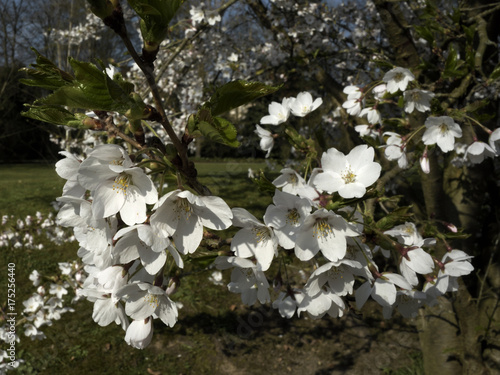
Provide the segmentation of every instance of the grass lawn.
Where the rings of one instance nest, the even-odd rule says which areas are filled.
[[[0,215],[13,215],[24,218],[27,215],[33,215],[38,211],[46,213],[51,210],[50,202],[54,201],[56,197],[60,196],[64,182],[55,172],[54,166],[50,165],[35,165],[31,164],[27,165],[22,164],[20,165],[0,165]]]
[[[208,279],[212,271],[206,270],[182,279],[178,292],[172,296],[175,301],[182,302],[183,308],[179,310],[179,321],[172,329],[155,320],[153,342],[144,350],[133,349],[124,342],[124,330],[114,324],[104,327],[98,326],[92,319],[92,303],[81,301],[72,306],[76,311],[64,315],[50,327],[45,326],[41,328],[48,338],[35,342],[22,335],[15,354],[26,361],[16,373],[25,374],[253,374],[329,374],[336,370],[352,373],[377,373],[396,374],[391,369],[413,363],[419,359],[407,355],[417,352],[416,333],[396,321],[389,324],[380,320],[380,314],[366,322],[352,316],[342,319],[325,318],[317,321],[302,318],[282,319],[276,311],[267,306],[247,307],[241,303],[240,295],[229,293],[226,286],[231,274],[224,273],[224,285],[214,285]],[[45,214],[51,211],[50,202],[60,195],[64,181],[58,177],[52,166],[30,165],[0,166],[0,214],[23,218],[39,211]],[[22,317],[23,303],[35,290],[28,276],[34,268],[45,276],[55,275],[58,270],[57,262],[77,260],[77,242],[57,245],[40,236],[36,239],[46,247],[42,250],[8,247],[0,247],[0,289],[5,294],[7,282],[7,263],[16,263],[16,307],[18,322]],[[224,198],[231,207],[245,207],[260,219],[271,199],[269,195],[263,195],[247,176],[248,168],[265,170],[265,162],[196,162],[201,181],[210,187],[213,193]],[[6,295],[0,297],[2,309],[6,308]],[[265,172],[272,181],[276,173]],[[398,345],[397,340],[404,340],[405,346]]]

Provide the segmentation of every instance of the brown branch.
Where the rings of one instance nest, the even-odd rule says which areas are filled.
[[[114,124],[112,116],[107,116],[107,117],[104,121],[104,128],[110,135],[119,137],[139,150],[143,150],[144,148],[141,144],[132,138],[128,136],[118,129],[118,127]]]
[[[420,57],[410,33],[410,28],[406,23],[405,17],[398,4],[387,0],[374,0],[374,3],[379,14],[390,44],[394,51],[396,65],[407,68],[413,69],[413,72],[417,77],[418,73],[414,70],[420,64]]]
[[[211,195],[210,190],[197,180],[197,172],[193,163],[188,160],[187,151],[187,142],[181,141],[178,137],[170,123],[166,114],[153,70],[154,67],[152,63],[145,61],[136,51],[128,35],[120,8],[118,7],[112,17],[109,18],[106,24],[114,30],[119,35],[133,60],[138,66],[143,73],[151,90],[155,106],[154,111],[152,107],[148,109],[152,112],[154,112],[154,116],[148,118],[152,121],[156,121],[161,124],[170,138],[177,152],[177,156],[172,162],[186,179],[189,186],[201,195]],[[113,124],[109,123],[107,129],[110,134],[114,134],[120,137],[133,146],[142,151],[143,146],[133,139],[120,132]]]

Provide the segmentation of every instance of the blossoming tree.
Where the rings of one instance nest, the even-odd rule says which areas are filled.
[[[478,333],[477,322],[495,322],[495,314],[486,312],[497,300],[493,278],[497,220],[485,234],[485,207],[499,192],[494,184],[500,132],[491,113],[498,95],[497,32],[491,26],[500,13],[499,4],[442,4],[377,0],[360,9],[354,2],[334,8],[318,2],[230,0],[210,9],[203,4],[186,9],[183,1],[129,0],[126,13],[118,0],[89,0],[90,11],[120,38],[133,61],[122,66],[124,74],[100,61],[94,63],[69,59],[72,71],[63,70],[37,51],[36,64],[26,70],[25,84],[48,89],[51,93],[28,107],[25,116],[64,126],[83,129],[94,146],[75,156],[66,151],[57,166],[59,175],[67,180],[60,203],[59,223],[73,227],[80,246],[78,252],[88,273],[80,294],[95,304],[93,318],[99,325],[121,324],[127,344],[142,349],[152,341],[154,318],[171,327],[177,322],[179,312],[174,301],[179,271],[187,258],[195,261],[198,254],[211,257],[216,268],[232,270],[228,291],[240,294],[245,304],[270,303],[283,316],[340,317],[352,310],[360,310],[371,297],[389,319],[395,310],[407,318],[421,314],[421,342],[428,373],[486,372],[483,344],[488,346],[489,324]],[[241,207],[230,207],[199,181],[190,153],[201,141],[238,148],[243,130],[230,121],[236,109],[257,113],[257,99],[268,107],[253,128],[267,157],[287,142],[296,157],[294,163],[285,161],[279,177],[271,182],[261,175],[255,183],[274,200],[260,219]],[[231,22],[229,15],[242,7],[253,13],[262,36],[274,36],[257,45],[234,40],[220,23]],[[213,241],[214,231],[225,230],[232,226],[238,228],[231,241]],[[137,45],[127,16],[140,18],[141,45]],[[475,266],[481,276],[465,284],[461,278],[474,272],[474,261],[485,257],[492,261]],[[453,308],[451,325],[428,318]],[[285,271],[290,264],[308,274],[304,282]],[[164,189],[164,178],[174,174],[177,186]],[[461,336],[450,337],[458,325]],[[498,205],[489,203],[490,216]],[[210,239],[213,251],[206,251]]]

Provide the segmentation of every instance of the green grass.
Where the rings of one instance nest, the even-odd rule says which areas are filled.
[[[27,215],[33,215],[38,211],[45,213],[49,212],[51,209],[50,203],[57,197],[61,195],[63,186],[65,181],[56,174],[54,166],[48,165],[0,165],[0,215],[8,214],[23,218]]]

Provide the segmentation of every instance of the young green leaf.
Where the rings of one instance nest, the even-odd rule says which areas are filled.
[[[36,49],[32,49],[36,55],[36,64],[32,64],[30,68],[22,68],[21,71],[27,74],[28,78],[19,80],[21,83],[30,86],[39,87],[50,90],[54,90],[67,85],[71,85],[74,79],[74,77],[68,73],[60,69],[50,60],[39,53]]]
[[[163,0],[128,0],[129,4],[139,16],[141,20],[140,24],[141,32],[144,42],[145,49],[151,51],[155,50],[164,39],[167,36],[168,26],[170,22],[183,2],[183,0],[171,0],[167,1]]]
[[[251,82],[240,80],[232,81],[217,89],[215,93],[205,105],[206,107],[210,108],[212,116],[217,116],[232,109],[251,102],[258,98],[271,94],[277,91],[282,86],[269,86],[259,82]]]
[[[124,114],[133,110],[134,114],[138,112],[142,113],[145,104],[134,99],[129,95],[133,87],[123,82],[117,82],[113,80],[99,68],[93,64],[70,59],[70,63],[75,73],[75,80],[69,85],[63,86],[56,89],[53,94],[39,100],[35,103],[45,105],[58,105],[65,106],[76,109],[87,109],[118,112]]]
[[[57,125],[62,125],[77,128],[85,128],[87,127],[83,124],[83,120],[88,117],[81,113],[74,114],[61,107],[57,106],[30,106],[26,105],[29,109],[21,114],[26,117],[45,122]]]

